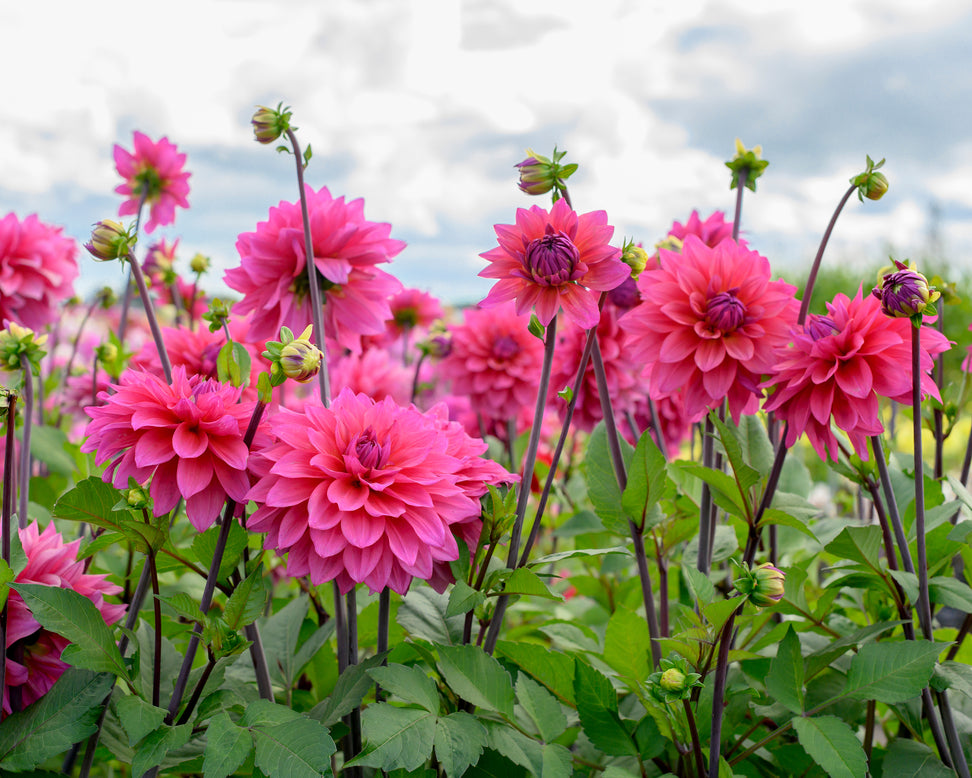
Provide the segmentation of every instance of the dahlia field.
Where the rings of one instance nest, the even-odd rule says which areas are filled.
[[[806,278],[783,280],[740,227],[769,163],[739,141],[727,167],[727,212],[675,214],[668,234],[621,238],[605,211],[575,211],[568,183],[578,164],[532,152],[511,169],[511,216],[483,251],[481,276],[495,281],[486,298],[462,310],[396,280],[393,260],[408,248],[362,202],[331,193],[282,106],[256,110],[254,139],[280,151],[280,176],[296,173],[293,202],[268,203],[268,218],[235,236],[239,262],[221,278],[231,295],[214,296],[208,258],[152,234],[189,206],[190,162],[172,141],[136,132],[130,146],[114,146],[119,211],[96,223],[83,249],[37,214],[0,219],[0,358],[4,378],[0,591],[0,774],[7,776],[354,776],[602,778],[784,776],[969,778],[972,752],[972,494],[967,489],[972,453],[964,363],[950,352],[967,327],[954,286],[898,256],[825,299],[812,293],[833,231],[889,189],[880,160],[834,190],[837,206]],[[73,296],[81,252],[122,267],[128,282],[81,301]]]

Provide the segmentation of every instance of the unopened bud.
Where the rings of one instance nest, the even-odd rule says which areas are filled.
[[[769,162],[761,158],[762,149],[759,144],[748,150],[738,137],[735,142],[736,153],[732,160],[725,163],[732,172],[730,189],[738,189],[741,179],[746,187],[755,192],[756,188],[755,182],[763,173]]]
[[[883,173],[877,172],[884,164],[885,160],[881,159],[877,164],[868,156],[866,156],[867,166],[864,172],[850,179],[851,184],[857,186],[859,198],[862,202],[865,197],[872,200],[880,200],[888,190],[889,186],[887,178]]]
[[[736,589],[748,598],[749,602],[759,607],[768,607],[774,605],[781,600],[784,594],[785,573],[770,563],[765,563],[754,569],[743,570],[744,575],[734,582]]]
[[[208,271],[210,264],[210,258],[200,253],[196,253],[190,261],[190,269],[198,275],[200,275]]]
[[[275,110],[264,106],[259,105],[251,120],[255,139],[262,144],[270,144],[276,141],[290,126],[289,120],[292,114],[288,109],[284,109],[281,102]]]
[[[894,260],[896,271],[883,276],[881,286],[873,289],[872,294],[881,301],[882,309],[886,315],[897,318],[910,318],[920,314],[931,304],[938,300],[940,293],[930,285],[922,274],[910,268],[904,263]]]
[[[662,673],[659,683],[661,687],[667,691],[677,691],[681,690],[685,682],[686,677],[681,671],[675,668],[670,668]]]
[[[631,277],[637,279],[640,274],[646,268],[649,258],[647,251],[641,245],[635,244],[632,240],[623,245],[622,251],[621,260],[631,268]]]
[[[135,239],[120,223],[107,219],[95,224],[92,231],[91,240],[84,246],[94,259],[101,261],[108,261],[127,258],[135,243]]]
[[[307,339],[296,339],[282,346],[280,354],[280,363],[282,371],[287,377],[302,383],[309,381],[317,375],[321,367],[322,357],[321,351]]]

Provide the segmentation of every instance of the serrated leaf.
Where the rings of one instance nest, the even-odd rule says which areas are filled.
[[[129,745],[133,746],[153,731],[160,727],[167,713],[165,709],[155,706],[135,695],[126,695],[117,700],[115,704],[119,719],[129,737]]]
[[[761,528],[770,525],[786,526],[795,529],[805,535],[816,541],[816,536],[802,520],[782,510],[775,508],[768,508],[764,512],[757,526]]]
[[[160,596],[159,600],[165,608],[171,609],[178,616],[184,618],[192,622],[199,621],[203,621],[203,615],[200,609],[200,603],[185,592],[178,592],[173,595],[165,597]]]
[[[779,643],[777,653],[771,662],[766,679],[767,694],[793,713],[802,713],[804,704],[804,662],[801,652],[800,641],[792,625],[789,625],[783,638]]]
[[[395,695],[405,702],[417,704],[431,713],[438,714],[439,710],[439,696],[435,681],[418,667],[391,663],[386,667],[379,667],[369,670],[368,674],[385,690]]]
[[[220,712],[211,719],[207,729],[207,739],[204,752],[203,771],[205,778],[226,778],[235,772],[243,763],[253,750],[253,737],[247,729],[235,725],[226,712]]]
[[[553,592],[545,582],[534,572],[530,568],[521,567],[514,570],[506,580],[503,590],[505,594],[517,594],[531,596],[537,596],[548,599],[563,600],[562,596]]]
[[[945,766],[931,748],[916,741],[897,738],[890,745],[885,755],[882,766],[882,778],[954,778],[956,772]]]
[[[316,721],[286,707],[261,699],[250,703],[238,725],[248,727],[252,735],[255,748],[255,765],[272,778],[318,778],[322,775],[330,775],[330,756],[337,750],[327,728]]]
[[[805,671],[807,679],[811,679],[850,649],[868,642],[904,622],[898,621],[888,621],[869,625],[848,636],[842,637],[827,644],[822,648],[808,655],[805,659]]]
[[[98,610],[91,600],[72,590],[36,584],[19,583],[11,585],[20,595],[39,623],[46,628],[64,637],[77,647],[70,652],[62,651],[62,659],[77,667],[102,672],[109,672],[128,680],[128,673],[109,628]]]
[[[716,595],[716,590],[714,585],[706,574],[698,570],[695,566],[683,565],[682,570],[686,577],[696,600],[701,606],[705,606],[713,602]]]
[[[462,614],[475,608],[482,604],[485,600],[485,595],[481,592],[474,589],[463,580],[458,579],[450,591],[448,603],[445,613],[446,618]]]
[[[649,659],[651,648],[649,631],[645,618],[620,605],[609,620],[605,635],[604,649],[602,659],[632,685],[636,685],[648,676],[650,663]]]
[[[115,511],[114,507],[120,499],[120,491],[95,476],[91,476],[81,481],[72,489],[60,497],[54,505],[52,513],[55,517],[76,521],[82,521],[122,535],[141,553],[145,553],[150,549],[157,550],[165,543],[165,532],[157,527],[136,519],[127,511]]]
[[[224,620],[230,629],[237,630],[246,625],[251,623],[263,613],[269,591],[264,578],[263,564],[260,564],[240,585],[236,587],[227,600],[224,610]]]
[[[263,639],[265,652],[270,661],[269,668],[272,677],[286,688],[291,688],[296,679],[297,670],[294,659],[301,628],[310,603],[306,596],[301,595],[268,618],[259,620],[261,635]]]
[[[497,643],[496,654],[510,661],[543,685],[563,702],[569,705],[574,705],[574,685],[575,661],[573,657],[537,644],[523,643],[502,640]]]
[[[573,549],[549,554],[529,561],[527,566],[531,568],[549,566],[547,565],[558,563],[564,560],[581,557],[592,557],[603,556],[611,554],[618,554],[629,557],[633,557],[632,553],[626,546],[617,546],[613,547],[592,549]],[[603,530],[603,526],[598,529]]]
[[[520,732],[500,722],[485,719],[483,723],[487,729],[489,746],[515,764],[525,768],[530,776],[543,776],[543,746]]]
[[[648,514],[653,506],[660,500],[666,491],[667,475],[667,460],[653,440],[650,433],[646,431],[640,437],[631,458],[627,473],[627,484],[622,494],[621,502],[628,518],[644,531]]]
[[[822,716],[813,718],[799,717],[793,720],[793,726],[797,734],[800,744],[817,764],[832,778],[867,778],[867,759],[861,744],[848,724],[835,716]]]
[[[339,676],[331,695],[312,709],[307,715],[328,727],[334,726],[344,716],[360,704],[364,697],[374,685],[368,671],[380,665],[385,654],[370,657],[348,668]]]
[[[114,675],[73,668],[68,668],[47,693],[23,711],[7,716],[0,724],[0,768],[14,772],[29,770],[85,739],[95,731],[102,703],[115,681]]]
[[[4,560],[0,559],[0,608],[2,608],[7,599],[9,591],[9,583],[13,581],[16,575],[10,566]]]
[[[588,495],[606,530],[625,537],[629,536],[629,522],[621,502],[621,492],[611,460],[608,445],[606,429],[602,420],[591,433],[582,467],[587,485]],[[629,467],[633,448],[621,439],[622,453],[625,464]]]
[[[464,712],[456,712],[437,720],[434,735],[434,746],[436,758],[449,778],[459,778],[469,767],[477,762],[487,743],[487,732],[477,718]]]
[[[881,529],[876,526],[867,526],[863,527],[845,527],[835,539],[825,546],[825,550],[841,559],[845,559],[863,564],[876,570],[880,569],[879,558],[882,541]]]
[[[946,661],[936,666],[931,685],[936,691],[943,691],[947,689],[953,689],[962,693],[967,697],[972,698],[972,666],[963,663],[952,661]]]
[[[760,472],[749,463],[744,456],[740,431],[730,420],[723,421],[713,412],[711,417],[723,448],[726,453],[732,473],[744,505],[746,505],[750,515],[753,514],[751,487],[759,483],[762,478]]]
[[[420,767],[432,754],[435,732],[436,716],[422,709],[397,707],[382,703],[367,706],[361,714],[362,730],[365,735],[365,742],[361,753],[345,764],[380,768],[387,771],[400,768],[411,771]]]
[[[613,756],[635,756],[639,752],[618,713],[617,695],[609,679],[597,670],[584,662],[578,661],[575,669],[574,690],[578,713],[584,732],[595,746],[606,754]]]
[[[972,613],[972,588],[967,584],[954,578],[941,576],[936,576],[928,581],[931,602],[953,607],[965,613]]]
[[[438,645],[437,649],[439,657],[438,667],[442,676],[455,693],[475,706],[498,712],[509,719],[513,717],[514,693],[510,675],[495,658],[485,653],[481,648],[472,645],[446,646]]]
[[[247,532],[234,520],[231,525],[226,545],[220,565],[218,576],[219,580],[224,580],[237,566],[241,555],[248,542]],[[212,562],[220,528],[215,526],[196,536],[192,545],[193,553],[201,566],[208,570]]]
[[[412,587],[397,610],[396,619],[399,625],[413,637],[424,639],[432,643],[445,644],[461,642],[463,626],[463,617],[459,615],[446,617],[448,606],[448,595],[439,594],[428,586]]]
[[[872,643],[864,646],[853,659],[847,678],[846,694],[855,699],[873,699],[887,704],[903,702],[919,695],[922,689],[927,686],[934,670],[937,658],[943,649],[942,645],[923,640],[913,641]]]
[[[677,461],[671,464],[678,469],[691,475],[709,485],[713,500],[717,505],[728,513],[743,519],[747,518],[746,505],[734,479],[724,472],[707,467],[695,462],[687,461]]]
[[[553,695],[541,685],[533,680],[525,673],[520,673],[517,678],[515,689],[518,702],[535,726],[542,740],[549,742],[560,736],[567,729],[567,719],[560,704]]]
[[[187,724],[163,727],[150,733],[137,747],[132,764],[132,775],[143,775],[152,768],[160,765],[169,751],[179,748],[188,742],[192,734],[192,724]]]

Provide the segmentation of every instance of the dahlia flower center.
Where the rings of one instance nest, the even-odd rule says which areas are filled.
[[[309,293],[310,288],[305,267],[301,271],[294,279],[289,288],[298,300],[303,300]],[[337,287],[338,285],[330,281],[319,272],[317,274],[318,285],[322,293],[326,293],[331,290]]]
[[[736,296],[739,291],[738,287],[715,295],[707,301],[704,319],[706,324],[713,330],[719,330],[723,333],[729,333],[735,330],[743,324],[746,314],[746,305]]]
[[[815,341],[835,334],[839,332],[839,328],[831,317],[824,315],[811,314],[808,318],[805,328],[806,333]]]
[[[509,360],[516,356],[520,351],[520,347],[516,340],[511,335],[504,335],[494,341],[492,350],[495,357],[502,360]]]
[[[384,452],[373,428],[369,426],[366,430],[353,439],[349,447],[353,452],[358,461],[364,469],[369,470],[381,467],[384,461]]]
[[[544,286],[557,286],[570,282],[580,261],[579,251],[567,235],[557,230],[548,224],[544,236],[533,240],[527,245],[523,257],[524,268],[529,276],[537,283]]]
[[[146,201],[150,201],[158,198],[163,190],[162,181],[157,170],[151,166],[145,166],[136,174],[134,180],[133,193],[137,198],[145,197]]]

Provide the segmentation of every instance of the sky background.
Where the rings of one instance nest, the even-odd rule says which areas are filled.
[[[868,155],[887,158],[888,195],[878,203],[851,200],[836,230],[826,261],[870,268],[886,255],[921,257],[935,239],[958,272],[972,269],[972,6],[955,0],[848,0],[797,4],[781,0],[516,0],[170,0],[164,3],[34,0],[0,4],[0,114],[0,213],[37,214],[83,243],[93,222],[118,215],[112,146],[132,147],[132,130],[169,139],[188,155],[191,208],[150,237],[179,238],[182,269],[197,250],[213,258],[212,291],[224,291],[222,272],[238,263],[236,236],[253,229],[279,201],[297,199],[293,160],[253,141],[249,121],[256,104],[290,104],[300,140],[314,148],[307,183],[350,198],[364,197],[366,218],[393,224],[392,235],[409,244],[387,269],[404,281],[455,303],[480,300],[492,283],[475,275],[486,264],[477,255],[495,245],[492,224],[513,222],[516,208],[550,202],[518,192],[514,167],[530,146],[548,155],[555,144],[581,167],[569,182],[577,211],[606,209],[618,246],[625,235],[651,246],[695,208],[703,215],[734,207],[725,160],[733,155],[735,138],[761,146],[771,165],[743,205],[742,235],[782,273],[808,267],[831,212]],[[124,280],[119,266],[95,263],[82,251],[79,293]]]

